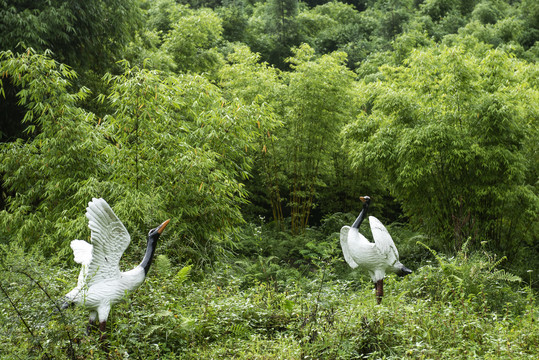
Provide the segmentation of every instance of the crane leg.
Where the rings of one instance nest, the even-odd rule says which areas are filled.
[[[107,335],[105,331],[106,327],[106,320],[104,321],[100,321],[99,324],[99,333],[100,331],[99,343],[102,350],[107,353],[109,352],[109,343],[107,340]]]
[[[376,295],[377,304],[381,304],[382,299],[383,295],[383,279],[381,280],[379,280],[375,283]]]
[[[106,325],[106,321],[103,321],[99,323],[100,339],[100,341],[102,341],[106,339],[106,333],[105,335]]]
[[[86,334],[89,335],[92,331],[93,329],[97,328],[96,318],[97,314],[96,312],[91,312],[89,318],[89,322],[86,330]]]
[[[104,302],[97,308],[97,312],[99,321],[100,341],[106,340],[106,336],[105,332],[106,328],[106,323],[110,310],[110,303],[108,302]]]
[[[90,319],[86,329],[86,334],[89,335],[93,330],[97,328],[97,324],[96,324],[95,320]]]

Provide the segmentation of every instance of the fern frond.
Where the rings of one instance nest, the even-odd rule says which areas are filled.
[[[467,254],[469,244],[472,238],[470,237],[468,237],[466,241],[463,244],[461,248],[460,252],[463,253],[465,258],[466,258],[466,252]]]
[[[192,265],[187,265],[180,269],[176,275],[175,274],[174,280],[176,284],[180,284],[184,282],[188,277],[192,268]]]
[[[502,269],[503,270],[498,270],[492,273],[491,276],[492,279],[504,281],[509,282],[521,282],[522,280],[519,276],[509,273]]]
[[[446,264],[445,263],[445,262],[437,253],[434,249],[432,249],[427,245],[420,241],[418,241],[415,243],[421,245],[424,247],[433,255],[438,262],[441,268],[444,269]]]
[[[508,258],[505,256],[504,256],[497,261],[491,266],[490,265],[489,271],[491,271],[497,267],[502,262]]]

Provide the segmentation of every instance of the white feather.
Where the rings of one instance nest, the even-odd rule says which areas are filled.
[[[93,246],[85,241],[83,240],[73,240],[70,245],[73,251],[74,255],[74,261],[80,264],[85,265],[89,265],[92,258],[92,252]]]
[[[376,246],[379,250],[382,255],[387,259],[389,264],[393,265],[399,259],[399,255],[391,236],[385,227],[378,219],[373,216],[369,216],[369,221],[371,230]]]
[[[88,204],[86,216],[89,221],[88,225],[91,231],[91,240],[93,247],[92,259],[89,265],[88,274],[89,272],[88,286],[105,280],[116,279],[120,278],[120,270],[119,265],[120,259],[130,242],[130,235],[122,223],[104,199],[94,199]]]
[[[88,266],[91,261],[92,255],[92,245],[83,240],[73,240],[70,245],[73,250],[75,263],[76,262],[82,265],[78,278],[77,285],[73,290],[66,295],[66,299],[67,298],[72,301],[78,296],[85,286],[85,284],[88,272]]]
[[[358,265],[354,260],[351,255],[349,251],[348,240],[348,235],[350,228],[350,226],[343,226],[340,231],[340,242],[344,257],[349,266],[353,269],[355,269]]]

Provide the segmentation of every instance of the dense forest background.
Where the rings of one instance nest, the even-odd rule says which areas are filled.
[[[229,0],[165,0],[45,1],[0,0],[0,221],[2,329],[11,358],[72,357],[90,351],[95,358],[134,356],[145,358],[429,358],[433,356],[536,357],[532,344],[539,342],[536,297],[539,263],[539,154],[539,2],[532,0],[371,0],[361,1]],[[105,197],[131,233],[132,242],[124,257],[127,269],[144,254],[146,232],[168,218],[172,219],[159,245],[154,272],[142,288],[113,314],[114,331],[107,349],[94,342],[75,342],[83,311],[50,315],[54,301],[75,284],[77,271],[68,242],[89,237],[85,209],[92,197]],[[405,264],[415,272],[400,282],[390,277],[387,306],[375,308],[366,274],[352,272],[343,261],[338,242],[339,227],[351,224],[361,209],[359,195],[373,198],[371,213],[388,225]]]

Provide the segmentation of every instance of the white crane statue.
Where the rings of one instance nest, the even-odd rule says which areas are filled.
[[[376,217],[368,216],[374,243],[370,242],[366,237],[359,233],[359,227],[366,215],[371,200],[369,196],[359,197],[363,204],[362,210],[352,226],[342,226],[340,233],[340,241],[345,260],[353,269],[357,267],[367,270],[372,280],[375,284],[377,303],[380,304],[383,296],[383,282],[386,272],[392,272],[402,276],[409,275],[412,271],[404,266],[399,260],[399,255],[394,243],[389,233],[382,223]]]
[[[112,305],[123,297],[125,293],[137,289],[144,281],[152,261],[158,239],[171,219],[167,220],[157,227],[149,231],[146,252],[142,261],[138,266],[129,271],[121,272],[119,266],[119,261],[130,242],[130,236],[125,227],[105,200],[93,198],[88,205],[86,215],[89,221],[88,226],[91,231],[91,244],[82,240],[73,240],[71,244],[76,262],[82,264],[77,286],[65,295],[65,304],[61,307],[65,308],[71,303],[82,305],[90,310],[89,324],[93,325],[97,317],[99,321],[99,329],[103,338],[107,319]]]

